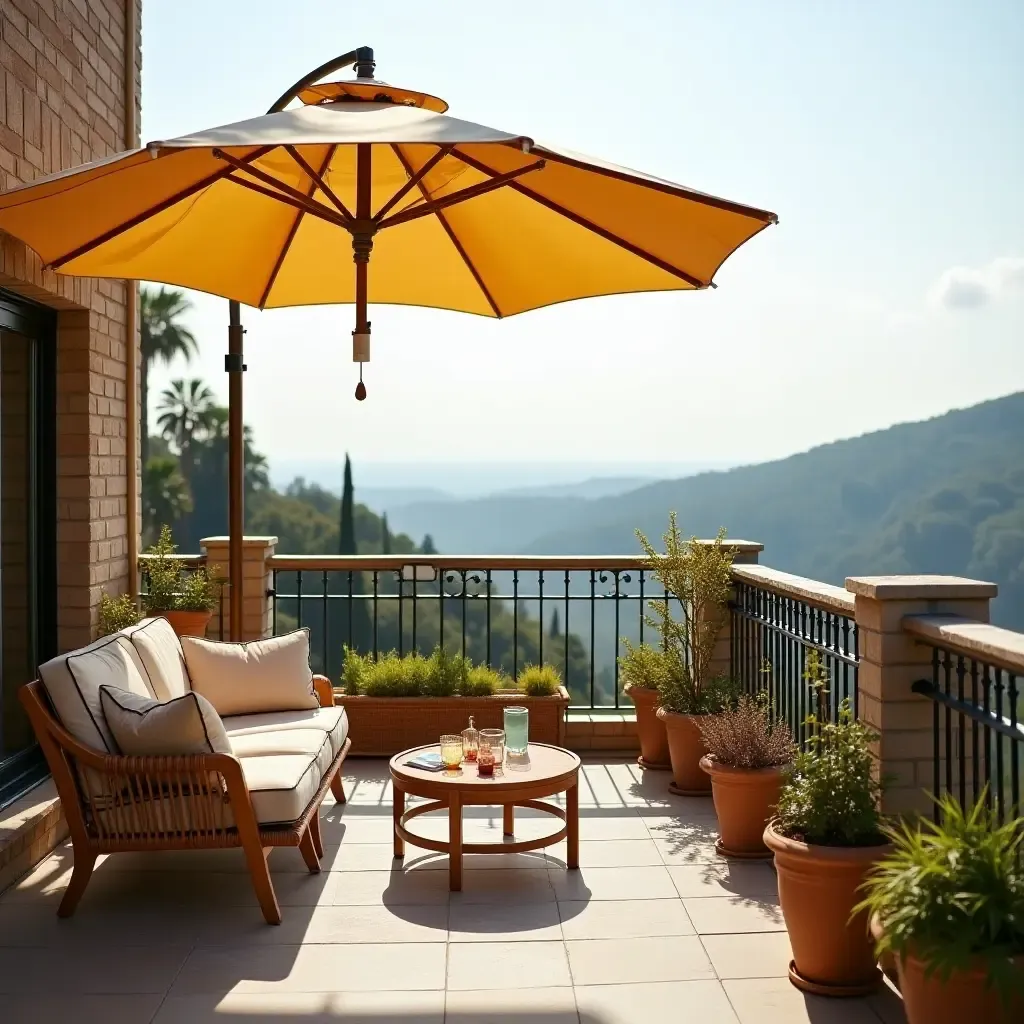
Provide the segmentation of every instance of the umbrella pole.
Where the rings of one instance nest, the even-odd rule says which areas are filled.
[[[363,401],[366,396],[366,389],[362,379],[362,364],[370,359],[370,323],[367,318],[368,304],[368,266],[376,227],[371,216],[372,188],[372,148],[370,143],[358,143],[357,148],[356,214],[352,232],[353,258],[355,265],[356,326],[353,332],[353,356],[360,366],[360,377],[355,393],[356,400]]]
[[[243,344],[244,330],[241,324],[240,305],[237,301],[229,301],[229,346],[225,364],[229,379],[229,564],[230,590],[230,639],[237,642],[242,640],[242,599],[244,508],[244,452],[243,387]]]

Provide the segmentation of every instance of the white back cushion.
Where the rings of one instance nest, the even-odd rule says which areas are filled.
[[[198,694],[190,692],[166,703],[112,686],[103,686],[99,692],[105,721],[114,738],[121,753],[134,756],[165,755],[185,755],[233,752],[222,722],[210,702]]]
[[[194,637],[181,637],[181,644],[192,690],[206,697],[221,716],[317,708],[319,703],[314,691],[309,663],[309,636],[306,628],[285,635],[247,643],[222,643]]]
[[[153,697],[144,668],[132,644],[119,634],[103,638],[88,646],[54,658],[40,667],[40,676],[60,721],[73,736],[88,747],[101,752],[116,753],[117,747],[103,716],[99,691],[101,686],[109,685],[148,697]]]
[[[147,673],[155,696],[162,701],[169,701],[185,695],[191,689],[180,642],[169,622],[163,617],[143,619],[139,624],[123,631],[134,647]]]

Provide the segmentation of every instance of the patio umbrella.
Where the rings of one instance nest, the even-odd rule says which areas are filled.
[[[363,48],[320,68],[288,91],[267,115],[145,146],[0,194],[0,228],[32,246],[48,267],[65,274],[158,281],[216,294],[257,308],[355,302],[353,357],[361,366],[356,398],[363,398],[362,365],[369,357],[368,302],[431,306],[499,318],[571,299],[617,293],[707,288],[727,256],[777,218],[773,213],[707,195],[666,181],[537,142],[525,133],[495,129],[449,116],[443,99],[375,81],[371,50]],[[227,369],[232,375],[232,502],[229,531],[241,563],[241,326],[233,304]],[[356,64],[356,79],[316,85],[317,79],[344,63]],[[236,595],[232,589],[232,633],[237,636]],[[295,95],[302,105],[282,110]]]

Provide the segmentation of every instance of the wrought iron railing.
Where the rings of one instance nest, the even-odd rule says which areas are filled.
[[[856,716],[858,709],[858,644],[852,597],[840,589],[759,566],[734,567],[734,597],[731,606],[730,658],[733,676],[747,693],[766,692],[777,712],[785,718],[797,742],[803,745],[809,733],[807,719],[820,711],[819,698],[807,675],[810,653],[817,652],[824,687],[824,708],[834,721],[844,700]]]
[[[932,676],[913,682],[912,690],[932,702],[932,759],[930,780],[920,780],[934,795],[951,794],[965,807],[976,802],[983,794],[1001,822],[1024,815],[1024,804],[1021,797],[1024,779],[1024,671],[1019,658],[999,657],[992,644],[984,654],[966,644],[939,642],[922,634],[929,624],[923,616],[905,626],[932,649]],[[991,629],[995,635],[1006,631]]]
[[[301,625],[310,628],[313,667],[335,680],[340,676],[344,646],[377,656],[389,651],[430,653],[437,645],[515,676],[528,663],[548,663],[559,670],[576,708],[616,708],[624,703],[618,665],[623,635],[639,642],[651,636],[643,618],[648,599],[661,593],[637,557],[275,556],[268,561],[272,572],[271,625],[275,635]]]

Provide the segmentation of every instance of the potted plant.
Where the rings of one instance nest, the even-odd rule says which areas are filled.
[[[529,708],[529,739],[564,747],[565,715],[570,700],[556,669],[549,665],[524,666],[516,680],[489,665],[474,665],[468,658],[436,648],[428,658],[417,652],[402,655],[394,651],[375,657],[345,648],[341,691],[335,694],[335,704],[346,707],[353,742],[352,755],[389,756],[408,748],[436,741],[442,733],[461,733],[472,715],[478,728],[502,728],[504,707],[517,705]]]
[[[684,795],[711,795],[711,779],[700,769],[700,759],[706,752],[697,723],[700,716],[717,713],[727,706],[735,694],[735,686],[725,677],[712,675],[712,663],[731,591],[732,552],[724,545],[725,533],[722,529],[712,543],[701,543],[695,538],[684,540],[678,528],[675,513],[670,513],[668,530],[664,535],[665,553],[658,552],[639,529],[637,535],[646,556],[645,567],[665,591],[665,598],[649,602],[654,614],[646,619],[660,635],[663,655],[657,715],[666,727],[673,778],[669,791]],[[680,618],[673,617],[673,604],[678,605]]]
[[[104,591],[101,596],[101,602],[99,614],[99,637],[104,637],[135,625],[140,621],[141,616],[135,601],[128,593],[113,598]]]
[[[667,770],[671,769],[667,733],[664,723],[657,715],[659,705],[659,685],[666,673],[665,653],[644,643],[635,648],[628,639],[622,638],[627,653],[620,658],[620,677],[623,681],[625,692],[633,702],[636,710],[637,728],[641,752],[637,762],[642,769]]]
[[[823,995],[850,996],[870,992],[881,980],[869,931],[867,910],[859,909],[860,889],[870,869],[889,852],[879,813],[880,788],[870,747],[875,735],[866,725],[854,719],[848,700],[842,702],[836,723],[828,720],[823,693],[824,670],[816,656],[810,658],[807,673],[818,694],[818,713],[807,720],[810,730],[806,749],[798,754],[786,771],[775,820],[766,827],[763,840],[774,854],[781,905],[793,953],[788,977],[801,990]]]
[[[146,615],[165,617],[179,636],[204,636],[208,625],[219,599],[223,581],[201,566],[191,571],[186,570],[176,552],[170,528],[164,524],[157,541],[146,553],[146,558],[140,561],[140,569],[148,584],[142,602]]]
[[[939,801],[939,820],[884,829],[893,849],[871,869],[864,886],[866,897],[857,909],[870,913],[879,955],[893,957],[909,1024],[960,1024],[965,1021],[1001,1024],[1024,1020],[1024,864],[1021,860],[1024,817],[999,826],[985,791],[974,807],[965,811],[950,794]]]
[[[782,783],[782,769],[792,761],[795,751],[791,733],[785,722],[776,715],[766,694],[740,695],[735,706],[697,721],[707,752],[699,765],[711,777],[712,793],[720,830],[715,850],[727,857],[754,859],[772,857],[763,840],[764,829],[777,809]]]

